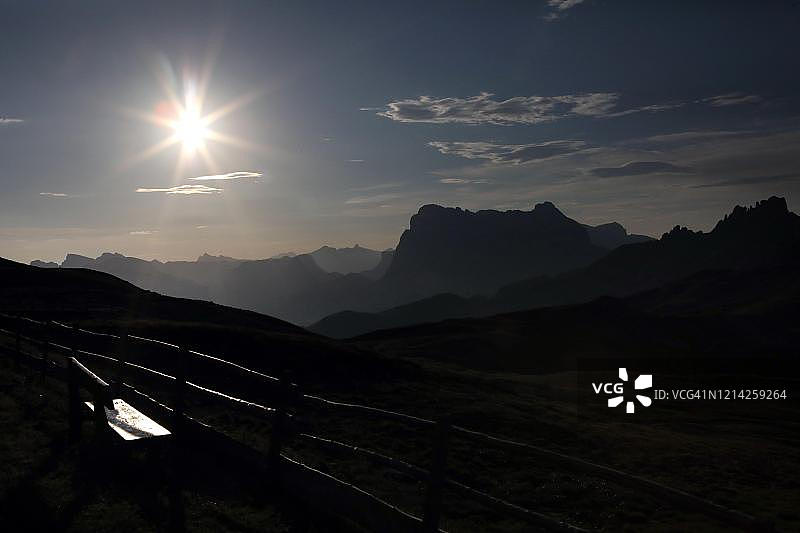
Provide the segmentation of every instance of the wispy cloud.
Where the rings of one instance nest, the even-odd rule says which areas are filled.
[[[0,125],[9,125],[23,123],[24,121],[23,119],[7,117],[0,117]]]
[[[658,103],[625,108],[619,105],[620,93],[602,92],[548,96],[519,96],[506,99],[496,99],[493,93],[483,92],[478,95],[464,98],[456,97],[437,98],[429,96],[423,96],[390,102],[377,115],[399,122],[414,123],[483,125],[531,125],[578,117],[601,118],[615,118],[640,113],[658,113],[684,107],[691,104],[721,107],[762,102],[761,96],[736,93],[714,96],[692,101],[678,101]]]
[[[443,154],[460,156],[469,159],[486,159],[495,163],[518,164],[543,160],[573,153],[586,149],[588,146],[586,142],[579,140],[556,140],[541,143],[527,144],[501,144],[486,142],[456,142],[434,141],[427,143]]]
[[[755,104],[760,103],[764,100],[761,96],[753,94],[749,94],[738,92],[730,93],[711,97],[700,100],[700,102],[709,104],[714,107],[722,107],[745,104]]]
[[[686,174],[692,171],[688,168],[661,161],[631,161],[615,167],[604,167],[591,169],[590,173],[596,176],[605,178],[652,174],[657,173],[673,173]]]
[[[756,132],[745,130],[736,131],[722,130],[690,130],[688,131],[678,132],[648,136],[649,137],[631,139],[622,143],[628,145],[649,145],[653,144],[666,145],[692,143],[736,137],[740,137],[754,134]]]
[[[584,2],[584,0],[548,0],[547,6],[552,9],[548,14],[544,16],[544,19],[548,21],[555,21],[562,17],[566,11]]]
[[[457,123],[473,125],[483,124],[500,125],[525,124],[536,124],[569,117],[582,116],[602,116],[608,113],[615,107],[619,95],[615,93],[593,93],[553,96],[533,96],[515,97],[504,100],[495,99],[491,93],[484,92],[476,96],[464,98],[453,97],[443,98],[435,98],[427,96],[390,102],[386,105],[386,109],[376,114],[395,121],[410,123]]]
[[[348,159],[347,162],[354,163],[362,163],[366,161],[363,159]]]
[[[654,113],[666,111],[683,107],[687,104],[683,102],[672,102],[674,103],[654,104],[613,112],[604,115],[604,118],[613,118],[620,117],[637,113]]]
[[[72,197],[74,196],[66,193],[44,192],[40,192],[39,195],[42,196],[48,197],[63,198],[67,198]]]
[[[154,193],[177,194],[185,195],[200,194],[214,194],[222,192],[223,189],[216,188],[203,185],[181,185],[167,188],[139,188],[135,191],[138,193]]]
[[[192,181],[213,181],[232,180],[252,178],[257,178],[262,176],[263,174],[259,172],[245,171],[237,171],[223,174],[209,175],[187,178]]]
[[[137,230],[135,231],[130,231],[129,234],[135,236],[145,236],[152,235],[158,233],[158,231],[156,230]]]
[[[457,178],[442,178],[438,180],[441,184],[456,185],[479,184],[487,184],[491,181],[487,179],[479,179]]]

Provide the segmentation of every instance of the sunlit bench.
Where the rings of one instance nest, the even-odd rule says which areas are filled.
[[[104,406],[107,423],[114,432],[126,441],[132,441],[149,438],[168,436],[171,432],[121,399],[113,399],[113,409]],[[85,402],[85,405],[94,413],[94,402]]]
[[[110,433],[109,428],[124,441],[138,441],[171,435],[171,432],[121,399],[112,397],[112,387],[71,356],[68,361],[69,410],[70,428],[70,435],[73,441],[79,440],[81,431],[82,408],[88,408],[95,423],[96,437],[104,441]],[[92,395],[92,401],[80,402],[80,388],[86,389]],[[95,410],[97,405],[103,405],[102,411]]]

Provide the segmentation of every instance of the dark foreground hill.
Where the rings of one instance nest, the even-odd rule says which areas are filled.
[[[42,269],[0,259],[0,313],[58,320],[70,324],[79,323],[82,327],[120,333],[124,332],[161,339],[193,348],[202,347],[236,361],[269,371],[295,370],[313,379],[335,384],[339,380],[357,380],[397,371],[389,362],[376,363],[371,354],[325,339],[284,321],[264,315],[203,301],[168,297],[138,288],[109,274],[83,269]]]
[[[717,372],[729,376],[736,357],[761,357],[757,375],[771,388],[792,388],[798,375],[785,356],[796,352],[796,306],[789,292],[777,293],[791,278],[791,272],[760,272],[770,285],[763,291],[755,290],[757,277],[742,280],[743,270],[713,276],[720,286],[743,288],[713,302],[708,299],[708,281],[700,277],[624,300],[606,298],[589,304],[527,311],[482,319],[466,319],[379,333],[343,344],[308,335],[273,319],[212,305],[157,296],[110,277],[79,269],[53,277],[14,263],[2,262],[2,304],[5,311],[20,311],[19,300],[36,316],[92,317],[84,326],[134,330],[169,340],[191,340],[195,349],[266,368],[295,370],[298,382],[325,397],[397,410],[432,419],[448,416],[458,425],[561,451],[655,480],[733,508],[775,521],[782,530],[796,530],[800,522],[796,509],[796,479],[799,473],[797,410],[793,402],[715,402],[687,405],[653,405],[633,418],[600,402],[580,406],[575,399],[591,390],[578,388],[573,363],[581,357],[594,356],[667,357],[674,361],[712,354]],[[3,378],[18,379],[0,388],[5,417],[0,448],[9,486],[0,488],[0,508],[6,518],[38,512],[30,525],[53,529],[70,522],[75,530],[147,527],[162,520],[165,507],[158,477],[128,479],[116,469],[91,470],[98,454],[64,445],[65,387],[31,385],[30,375],[15,375],[11,358],[3,360]],[[649,493],[625,488],[598,476],[569,471],[548,459],[461,435],[453,439],[447,469],[486,492],[589,529],[653,531],[675,530],[726,531],[716,518],[693,513]],[[216,457],[198,451],[184,485],[189,518],[203,517],[208,529],[269,530],[284,521],[263,498],[263,486],[275,486],[274,480],[222,467]],[[424,466],[429,464],[430,433],[420,428],[328,409],[320,412],[300,411],[304,430]],[[316,468],[353,483],[410,512],[421,513],[421,484],[391,468],[366,462],[350,454],[334,454],[294,436],[285,443],[286,453]],[[189,413],[251,447],[266,452],[270,443],[270,426],[264,415],[193,397],[188,405]],[[529,527],[447,491],[444,527],[453,532],[531,531]],[[269,404],[261,381],[256,388],[241,377],[218,383],[222,390]],[[147,380],[133,382],[155,397],[170,402],[171,385]],[[106,379],[114,378],[115,367],[95,361],[90,366]],[[216,381],[192,367],[192,379],[213,387]],[[766,373],[767,355],[779,363],[778,372]],[[0,345],[13,354],[14,338],[3,336]],[[686,386],[709,385],[694,374]],[[736,376],[741,385],[754,384],[752,376]],[[165,368],[165,361],[152,358],[147,365]],[[204,333],[218,319],[222,324],[210,335]],[[671,312],[677,305],[687,317]],[[701,305],[682,306],[686,299]]]
[[[538,276],[502,287],[494,296],[487,298],[460,298],[456,296],[437,296],[378,313],[340,313],[330,316],[311,326],[310,330],[333,337],[345,338],[380,329],[398,327],[455,317],[484,316],[539,307],[587,302],[602,296],[624,297],[640,292],[655,289],[669,283],[709,270],[793,269],[800,265],[800,217],[788,211],[785,199],[773,197],[750,208],[737,207],[708,233],[696,232],[680,227],[675,228],[660,239],[621,246],[586,267],[552,276]],[[712,283],[705,291],[725,290]]]

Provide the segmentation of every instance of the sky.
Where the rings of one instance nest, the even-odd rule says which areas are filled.
[[[472,209],[531,209],[537,202],[552,201],[568,216],[585,223],[621,222],[630,232],[659,236],[677,224],[708,231],[731,207],[776,195],[786,197],[791,210],[800,211],[800,64],[800,2],[671,2],[551,0],[516,2],[164,2],[0,1],[0,256],[17,260],[61,260],[70,252],[94,257],[107,250],[150,259],[193,259],[205,252],[247,258],[313,250],[321,245],[393,248],[419,206],[430,203]]]

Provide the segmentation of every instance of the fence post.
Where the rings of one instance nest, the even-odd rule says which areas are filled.
[[[98,443],[103,444],[106,439],[108,429],[106,412],[105,411],[107,401],[106,400],[107,397],[106,392],[102,386],[96,383],[93,388],[93,397],[94,411],[93,415],[95,426],[95,438]]]
[[[288,406],[291,382],[288,374],[284,372],[281,376],[273,421],[273,426],[268,453],[268,460],[271,467],[277,473],[280,466],[280,454],[286,437],[287,425],[287,415],[286,410]]]
[[[51,345],[51,337],[49,328],[46,321],[42,328],[43,342],[42,346],[41,363],[41,381],[43,384],[46,383],[46,378],[49,356]]]
[[[78,370],[76,365],[76,361],[74,357],[68,358],[68,406],[69,428],[69,437],[71,442],[76,442],[80,439],[81,433],[81,411],[80,406],[79,379]]]
[[[426,493],[422,529],[426,533],[439,531],[439,524],[442,512],[442,496],[445,483],[447,450],[448,449],[451,426],[449,420],[438,420],[435,428],[433,456]]]
[[[122,385],[124,373],[125,361],[126,356],[129,344],[128,333],[121,334],[118,344],[116,371],[115,379],[113,383],[113,397],[117,398],[121,397]]]
[[[77,322],[74,322],[72,330],[72,351],[73,357],[77,358],[78,354],[78,347],[79,327]]]
[[[185,426],[185,402],[186,380],[188,356],[188,350],[186,346],[182,346],[176,359],[175,370],[175,383],[173,403],[174,403],[173,412],[173,419],[174,433],[177,439],[183,439]]]
[[[21,340],[21,320],[19,315],[17,315],[15,321],[15,368],[19,369],[22,361]]]
[[[175,388],[173,394],[173,439],[171,447],[171,466],[168,483],[169,487],[170,515],[169,530],[175,532],[185,532],[185,513],[182,489],[182,479],[184,474],[182,445],[186,442],[185,430],[187,425],[185,421],[185,399],[187,368],[189,354],[187,346],[182,346],[177,356],[175,367]]]

